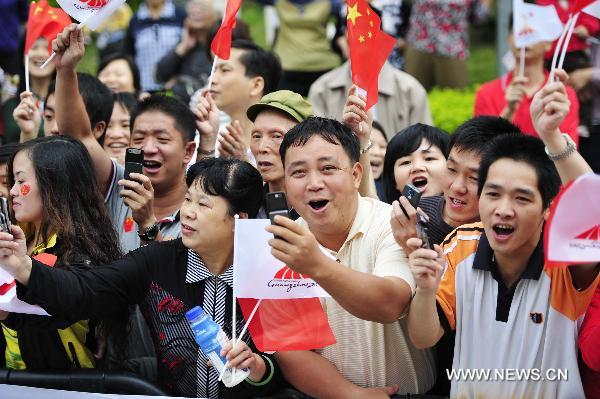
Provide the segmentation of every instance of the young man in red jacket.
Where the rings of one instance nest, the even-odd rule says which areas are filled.
[[[538,136],[534,128],[530,113],[530,108],[534,95],[546,85],[549,73],[544,68],[544,53],[550,49],[551,43],[543,42],[526,47],[525,54],[524,73],[522,77],[519,70],[520,58],[520,51],[515,46],[512,30],[509,39],[510,46],[516,61],[514,70],[496,80],[483,84],[476,94],[474,116],[486,115],[500,116],[509,120],[515,124],[527,135]],[[560,131],[569,135],[574,142],[578,145],[579,103],[576,93],[571,87],[566,86],[567,93],[571,106],[568,114],[560,126]]]

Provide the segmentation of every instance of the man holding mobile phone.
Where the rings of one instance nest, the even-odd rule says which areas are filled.
[[[287,132],[280,146],[280,154],[285,170],[285,185],[289,203],[302,217],[296,222],[280,216],[266,229],[277,237],[270,241],[273,255],[297,272],[310,276],[330,294],[331,298],[324,299],[324,309],[338,343],[318,351],[278,352],[276,356],[287,380],[296,388],[313,397],[387,397],[395,393],[425,393],[434,385],[435,367],[432,352],[414,349],[404,334],[399,319],[404,315],[411,298],[414,284],[404,253],[394,242],[387,216],[392,209],[389,205],[374,199],[360,196],[358,190],[362,178],[361,151],[359,141],[349,128],[334,120],[311,117]],[[320,247],[329,252],[332,258],[324,254]]]
[[[83,32],[73,23],[61,33],[53,43],[53,50],[57,53],[56,102],[56,118],[62,134],[77,138],[86,146],[92,159],[100,186],[104,189],[109,214],[119,236],[122,250],[127,252],[138,248],[142,242],[178,237],[181,233],[178,212],[186,193],[185,175],[186,167],[194,152],[195,144],[193,140],[196,128],[194,116],[185,104],[173,98],[162,96],[153,96],[141,102],[131,116],[131,131],[130,146],[144,150],[143,174],[132,173],[129,180],[125,179],[123,167],[109,157],[93,135],[78,87],[75,68],[84,55]]]

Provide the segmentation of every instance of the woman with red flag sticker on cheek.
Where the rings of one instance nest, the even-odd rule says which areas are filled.
[[[112,228],[99,189],[88,152],[78,140],[56,136],[32,140],[18,147],[8,162],[8,181],[10,202],[14,219],[12,234],[25,240],[20,242],[25,252],[47,265],[62,269],[87,269],[92,264],[111,261],[121,256],[116,234]],[[123,313],[121,322],[117,316],[101,322],[15,313],[1,312],[3,337],[6,341],[6,350],[2,359],[7,368],[14,369],[65,371],[73,369],[95,367],[94,353],[96,341],[95,332],[104,330],[117,331],[120,325],[124,332],[127,313]],[[119,341],[111,341],[118,347]]]

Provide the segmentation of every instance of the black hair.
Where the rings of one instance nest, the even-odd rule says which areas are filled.
[[[308,118],[291,129],[285,134],[279,149],[281,159],[285,166],[285,156],[289,147],[302,147],[314,136],[320,137],[324,140],[332,144],[341,145],[344,150],[350,159],[352,163],[358,162],[360,157],[360,144],[358,139],[351,129],[338,121],[333,119],[312,116]]]
[[[418,150],[424,139],[432,146],[437,147],[447,159],[448,154],[450,137],[446,132],[438,128],[423,124],[417,123],[406,128],[399,132],[389,141],[384,160],[382,176],[381,175],[384,197],[382,200],[390,204],[399,198],[401,194],[397,187],[394,172],[394,167],[397,160],[402,157],[407,156]]]
[[[31,140],[21,144],[11,157],[8,164],[8,177],[10,186],[14,186],[13,163],[17,154],[25,151],[32,163],[41,199],[43,211],[39,234],[42,242],[47,242],[52,233],[57,233],[61,244],[56,255],[66,264],[79,260],[81,255],[85,255],[94,264],[108,263],[120,257],[121,253],[117,236],[109,217],[96,177],[90,155],[83,144],[78,140],[64,136],[51,136]]]
[[[111,63],[118,60],[124,60],[127,64],[131,72],[133,79],[133,84],[135,91],[135,93],[139,93],[141,89],[140,80],[140,75],[139,70],[134,60],[130,55],[122,53],[113,53],[103,58],[100,62],[97,71],[97,75]]]
[[[232,42],[240,39],[250,41],[252,41],[249,25],[242,20],[238,18],[235,25],[234,29],[232,30],[231,37]],[[218,18],[209,29],[207,33],[206,40],[207,45],[206,50],[207,57],[210,61],[213,57],[210,46],[213,40],[221,26],[221,18]]]
[[[454,148],[460,152],[471,152],[478,155],[482,155],[486,150],[492,140],[496,137],[504,134],[513,133],[521,133],[521,131],[516,125],[501,117],[484,115],[475,117],[468,120],[459,126],[450,140],[450,150]]]
[[[92,130],[98,122],[104,121],[106,126],[103,135],[107,128],[112,114],[113,104],[113,94],[109,88],[91,74],[77,72],[78,90],[83,100]],[[44,102],[44,108],[45,108],[47,100],[51,95],[55,94],[56,86],[56,81],[52,80],[48,88],[48,93]]]
[[[125,92],[119,93],[113,93],[113,110],[116,103],[120,104],[130,115],[137,106],[138,102],[135,96],[131,93]],[[104,145],[105,135],[106,137],[106,132],[108,128],[108,123],[107,127],[100,137],[97,140],[100,145]],[[111,118],[112,116],[112,110],[111,112]]]
[[[43,103],[44,109],[45,109],[48,98],[55,93],[56,84],[56,80],[54,79],[52,79],[48,87],[48,90],[46,98],[45,98]]]
[[[194,140],[196,128],[195,117],[191,110],[180,100],[175,98],[162,95],[153,95],[138,103],[137,107],[131,112],[130,129],[133,129],[137,117],[146,112],[161,112],[173,118],[175,127],[182,135],[184,144]]]
[[[547,209],[551,202],[558,193],[560,188],[561,183],[559,175],[554,164],[547,156],[543,142],[539,138],[520,134],[508,134],[497,137],[493,140],[486,151],[483,155],[479,170],[478,189],[478,196],[481,196],[491,165],[497,161],[503,159],[509,159],[518,162],[522,162],[532,167],[536,171],[538,189],[542,198],[543,209]]]
[[[282,74],[282,67],[279,59],[277,55],[269,51],[263,49],[251,41],[239,39],[232,41],[231,48],[243,50],[243,54],[239,57],[239,61],[245,68],[245,76],[251,78],[259,76],[263,78],[264,83],[263,96],[277,90]]]
[[[8,163],[12,155],[20,148],[21,144],[22,143],[9,143],[1,146],[0,147],[0,165],[4,165]]]
[[[109,124],[113,108],[113,95],[109,88],[92,75],[78,72],[77,75],[78,85],[78,89],[84,103],[88,117],[90,121],[92,130],[98,122],[105,122],[104,134]]]
[[[131,114],[136,107],[138,103],[137,98],[131,93],[121,92],[123,93],[113,93],[113,106],[118,103],[126,110]]]
[[[202,190],[210,195],[224,198],[229,206],[229,212],[231,216],[241,212],[247,213],[250,218],[255,218],[263,203],[263,182],[260,174],[255,167],[246,162],[231,158],[206,158],[199,161],[190,167],[186,176],[186,183],[188,187],[198,183]]]
[[[388,143],[388,139],[386,133],[386,132],[383,127],[378,121],[374,120],[372,122],[372,128],[379,130],[382,134],[386,143]]]

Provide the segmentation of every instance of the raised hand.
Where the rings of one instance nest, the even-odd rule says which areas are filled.
[[[13,117],[16,123],[19,127],[23,135],[33,138],[36,137],[41,121],[41,115],[36,105],[35,105],[32,92],[25,91],[20,94],[20,102],[13,112]]]
[[[203,155],[214,152],[219,126],[219,110],[212,97],[209,91],[205,91],[200,97],[196,106],[192,111],[196,118],[196,126],[200,134],[200,150]]]
[[[123,198],[125,203],[132,211],[132,217],[137,224],[140,232],[144,231],[156,223],[157,220],[154,214],[153,205],[154,193],[152,184],[149,178],[143,174],[131,173],[131,180],[123,179],[118,181],[118,184],[123,187],[119,195]]]
[[[241,125],[236,119],[226,126],[226,131],[221,134],[219,138],[220,150],[221,157],[227,157],[236,158],[244,161],[248,160],[247,156],[248,148],[243,138],[243,133]]]
[[[78,25],[73,23],[66,27],[63,32],[58,34],[56,39],[52,41],[52,49],[57,54],[56,61],[56,69],[75,69],[77,65],[82,59],[85,52],[83,31]]]
[[[570,102],[567,94],[565,85],[568,79],[566,72],[562,70],[556,70],[555,75],[558,79],[558,81],[547,83],[544,88],[534,95],[530,109],[531,116],[535,129],[545,143],[549,140],[560,138],[560,126],[568,114],[570,107]]]
[[[357,87],[354,85],[349,89],[347,100],[344,107],[342,118],[342,122],[353,130],[353,131],[359,139],[361,146],[361,148],[367,145],[370,135],[372,121],[367,112],[366,107],[366,98],[359,96]]]

